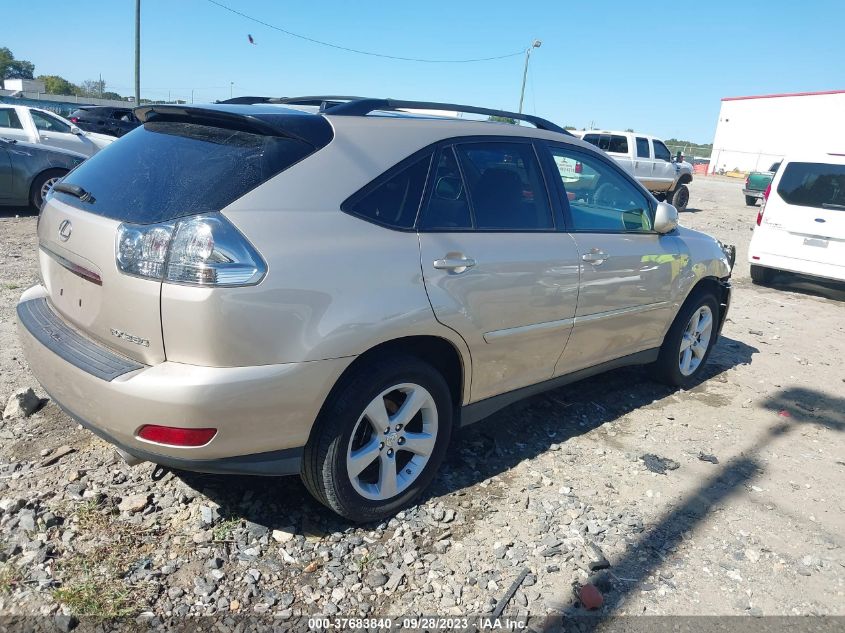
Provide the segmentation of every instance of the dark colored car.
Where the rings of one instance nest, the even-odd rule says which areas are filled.
[[[105,106],[90,106],[77,109],[68,117],[71,121],[83,130],[120,137],[138,127],[140,123],[134,115],[131,108],[125,108]]]
[[[0,205],[26,206],[31,205],[40,210],[44,197],[53,185],[70,171],[85,160],[86,156],[70,151],[8,139],[0,138]]]

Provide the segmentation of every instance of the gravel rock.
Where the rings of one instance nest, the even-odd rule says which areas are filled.
[[[133,513],[133,514],[142,511],[146,507],[149,501],[149,494],[135,494],[122,498],[117,508],[122,512]]]
[[[2,416],[4,420],[29,417],[33,413],[40,408],[42,401],[30,386],[29,388],[20,389],[12,394],[9,399],[5,408]]]

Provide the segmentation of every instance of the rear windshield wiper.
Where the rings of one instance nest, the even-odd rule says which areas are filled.
[[[95,199],[91,193],[78,185],[63,182],[59,182],[53,186],[53,190],[64,193],[67,193],[76,197],[82,201],[92,203]]]
[[[823,203],[822,206],[823,208],[830,209],[845,210],[845,205],[841,204],[831,203]]]

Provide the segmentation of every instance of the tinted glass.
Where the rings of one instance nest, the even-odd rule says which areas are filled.
[[[50,131],[60,133],[70,133],[71,129],[69,125],[57,117],[33,110],[31,110],[31,115],[36,128],[43,131]]]
[[[422,228],[431,229],[467,229],[472,227],[472,219],[467,199],[466,188],[456,161],[453,149],[449,147],[442,150],[438,157],[428,204],[423,219]]]
[[[629,151],[629,149],[627,137],[619,135],[612,135],[610,138],[608,152],[622,153],[627,154]]]
[[[367,187],[361,196],[356,196],[348,203],[343,205],[344,210],[380,224],[401,228],[409,228],[414,225],[422,196],[432,155],[426,155],[374,187]]]
[[[769,169],[770,172],[775,172],[779,169],[781,162],[779,161],[772,164]]]
[[[456,150],[470,195],[476,229],[501,230],[541,230],[554,228],[547,194],[537,158],[532,145],[525,143],[490,142],[486,143],[474,143],[456,146]]]
[[[22,129],[22,125],[16,112],[12,109],[0,109],[0,127],[12,128],[17,129]]]
[[[614,167],[594,157],[560,148],[552,148],[552,154],[559,171],[567,198],[574,231],[597,232],[643,232],[652,230],[652,222],[648,202],[644,195]]]
[[[669,162],[671,162],[671,155],[668,149],[661,141],[657,140],[653,140],[655,158]]]
[[[789,162],[786,167],[778,185],[777,192],[788,204],[838,210],[845,210],[845,165],[801,162]]]
[[[84,203],[70,194],[56,193],[62,200],[85,210],[118,220],[139,223],[154,223],[188,215],[220,210],[252,189],[311,153],[314,149],[303,141],[187,123],[167,122],[146,124],[100,151],[65,178],[65,182],[81,186],[94,197],[94,203]]]
[[[637,157],[642,158],[650,158],[650,152],[648,139],[640,137],[636,137],[636,141]]]
[[[583,136],[583,140],[594,145],[598,147],[600,146],[601,139],[601,135],[597,134],[587,134]]]

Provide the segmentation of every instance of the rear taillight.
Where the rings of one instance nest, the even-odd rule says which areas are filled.
[[[583,166],[581,162],[576,162],[574,170],[575,170],[575,173],[579,174],[583,172]]]
[[[745,180],[745,188],[747,189],[749,185],[750,180],[750,176],[747,176]]]
[[[69,120],[74,123],[78,123],[79,120],[78,117],[70,117]]]
[[[767,201],[771,191],[771,182],[767,187],[764,193],[762,204],[757,216],[756,222],[757,226],[760,226],[763,218]]]
[[[137,437],[154,443],[173,446],[193,447],[202,446],[208,443],[217,434],[217,429],[213,428],[190,428],[172,427],[156,425],[144,425],[139,429]]]
[[[266,272],[266,265],[252,245],[220,214],[208,214],[184,219],[176,222],[147,225],[121,224],[118,229],[116,244],[116,260],[118,269],[125,274],[174,283],[204,286],[236,286],[253,285],[259,282]]]

